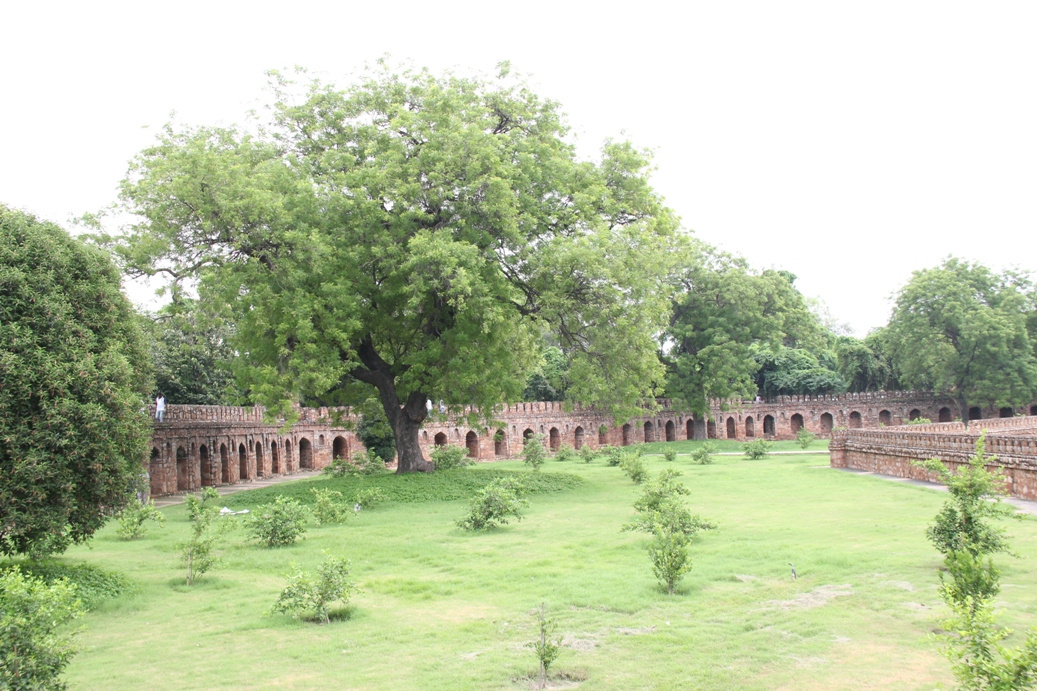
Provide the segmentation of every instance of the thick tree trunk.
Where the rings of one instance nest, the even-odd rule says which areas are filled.
[[[969,429],[969,408],[967,400],[962,396],[958,396],[957,401],[961,415],[961,419],[966,429]]]

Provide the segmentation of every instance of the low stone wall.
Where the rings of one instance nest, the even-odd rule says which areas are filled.
[[[952,469],[965,464],[974,453],[976,442],[981,432],[986,431],[986,453],[998,457],[989,467],[1002,467],[1006,480],[1007,489],[1012,496],[1037,501],[1037,416],[972,421],[967,430],[962,423],[953,422],[870,430],[835,430],[829,447],[832,467],[848,468],[919,480],[938,481],[934,474],[912,465],[916,461],[938,458]]]

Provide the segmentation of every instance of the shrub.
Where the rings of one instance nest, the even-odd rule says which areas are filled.
[[[42,580],[49,585],[61,580],[67,581],[75,588],[77,596],[81,601],[85,609],[89,610],[104,600],[115,598],[133,589],[133,583],[126,577],[87,563],[67,563],[51,560],[26,562],[8,568],[19,568],[25,576]]]
[[[246,524],[246,530],[251,537],[269,547],[285,546],[293,544],[306,532],[305,521],[307,512],[304,506],[297,501],[280,495],[273,503],[268,505],[252,514]]]
[[[203,490],[200,498],[192,495],[185,496],[185,504],[191,528],[190,538],[175,545],[186,568],[186,585],[191,586],[196,579],[218,564],[220,560],[213,552],[218,536],[214,528],[214,523],[219,514],[216,505],[218,494],[214,488],[208,487]]]
[[[647,478],[648,474],[644,460],[639,454],[629,454],[625,454],[620,464],[620,468],[625,472],[635,484],[641,484]]]
[[[522,497],[524,489],[521,483],[511,478],[501,477],[493,480],[476,494],[470,506],[468,516],[456,522],[458,526],[467,531],[485,530],[508,523],[509,518],[522,519],[521,510],[528,506],[528,501]]]
[[[474,460],[468,454],[467,448],[458,446],[442,445],[444,446],[438,446],[431,451],[430,456],[435,465],[435,470],[447,470],[458,467],[466,467],[474,464]]]
[[[747,442],[742,445],[743,451],[747,458],[754,460],[760,459],[768,455],[771,444],[769,441],[762,439],[757,439],[750,442]]]
[[[385,461],[375,452],[371,450],[366,450],[368,451],[355,453],[352,459],[353,469],[348,472],[361,475],[371,475],[382,474],[388,472]]]
[[[713,461],[713,456],[716,451],[717,447],[714,442],[706,441],[692,452],[691,456],[693,461],[700,465],[711,464]]]
[[[716,524],[691,513],[682,502],[681,497],[688,494],[687,488],[676,479],[682,475],[678,470],[667,469],[645,485],[644,490],[633,506],[640,515],[630,523],[625,525],[622,529],[652,533],[657,532],[660,528],[670,532],[677,531],[691,538],[700,531],[716,529]]]
[[[670,449],[666,449],[663,454],[665,461],[670,462],[675,462],[677,455],[676,451]]]
[[[296,564],[292,564],[293,573],[288,576],[288,583],[282,591],[271,611],[284,613],[296,618],[302,618],[311,612],[314,620],[324,624],[330,623],[330,605],[335,602],[348,603],[350,597],[357,589],[355,583],[349,579],[349,571],[350,563],[340,558],[328,556],[323,563],[318,566],[316,578],[301,570]]]
[[[376,487],[362,488],[357,491],[355,495],[355,504],[361,509],[369,509],[385,502],[388,498],[384,491],[380,488]]]
[[[82,615],[83,607],[72,584],[62,578],[48,585],[42,579],[24,574],[17,567],[0,571],[0,689],[65,689],[67,685],[58,678],[75,653],[71,640],[75,632],[65,630],[59,633],[67,623]]]
[[[334,477],[342,477],[355,473],[356,469],[353,463],[349,460],[342,457],[334,459],[322,469],[322,473]]]
[[[153,521],[161,525],[165,522],[165,517],[155,506],[153,500],[149,500],[146,504],[138,501],[131,501],[118,515],[117,520],[119,526],[117,530],[119,537],[125,540],[139,539],[146,534],[146,521]]]
[[[598,453],[588,445],[584,445],[579,451],[579,455],[581,459],[585,463],[591,463],[598,455]]]
[[[315,488],[310,490],[314,498],[312,511],[317,526],[328,524],[338,524],[344,522],[351,512],[351,507],[344,503],[342,493],[325,488],[319,489]]]
[[[918,425],[931,424],[931,419],[922,417],[906,420],[906,425]]]
[[[554,636],[555,626],[554,622],[546,618],[546,609],[544,603],[536,610],[539,628],[539,638],[526,646],[533,649],[537,657],[538,663],[538,684],[541,689],[545,689],[550,667],[557,658],[561,650],[561,638]]]
[[[543,443],[544,439],[544,435],[538,435],[526,439],[522,452],[524,463],[530,466],[533,471],[538,471],[545,461],[547,456],[545,448]]]
[[[574,461],[578,456],[577,451],[571,447],[563,445],[558,450],[555,455],[555,460],[561,462]]]
[[[801,427],[798,431],[796,437],[797,442],[802,449],[806,449],[816,439],[816,435],[812,432],[808,431],[805,427]]]
[[[611,467],[619,466],[624,456],[622,447],[610,446],[602,447],[606,460],[606,464]]]
[[[668,594],[673,594],[678,583],[692,567],[689,552],[689,537],[678,531],[666,530],[661,528],[655,531],[652,541],[649,546],[649,554],[655,575],[666,586]]]

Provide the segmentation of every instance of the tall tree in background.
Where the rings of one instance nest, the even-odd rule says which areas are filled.
[[[383,65],[345,92],[316,82],[298,99],[283,80],[277,85],[272,123],[253,134],[227,128],[167,129],[156,145],[137,156],[122,190],[124,205],[142,219],[128,233],[121,251],[127,266],[137,273],[199,278],[200,298],[230,306],[236,321],[235,344],[250,364],[247,385],[260,400],[289,412],[288,402],[304,397],[330,405],[363,401],[375,389],[394,432],[400,473],[427,468],[417,442],[428,399],[474,405],[489,419],[500,402],[518,400],[540,342],[540,321],[550,326],[571,364],[570,397],[610,408],[618,416],[629,415],[663,377],[653,343],[665,324],[668,305],[665,284],[677,222],[648,185],[649,157],[625,143],[606,143],[599,163],[577,161],[557,104],[540,99],[503,67],[494,81],[408,70],[396,73]]]
[[[1037,359],[1027,326],[1033,319],[1032,285],[1026,276],[1009,271],[998,274],[981,265],[949,257],[940,267],[913,272],[911,279],[897,295],[894,312],[888,328],[893,359],[905,385],[917,388],[927,388],[954,397],[959,406],[961,419],[968,423],[970,405],[1017,405],[1031,402],[1037,393]]]
[[[75,240],[59,227],[0,205],[0,526],[0,554],[62,552],[69,544],[84,541],[126,504],[141,473],[151,426],[142,409],[150,386],[147,349],[135,314],[120,290],[121,278],[106,253]]]
[[[228,322],[199,305],[195,300],[180,298],[147,319],[146,330],[150,337],[156,390],[162,392],[170,404],[213,405],[225,405],[242,402],[235,390],[233,368],[236,357],[230,342],[233,332]]]
[[[793,284],[795,276],[772,270],[754,272],[743,259],[694,243],[685,252],[685,263],[677,278],[678,284],[669,328],[666,332],[663,359],[667,367],[667,395],[682,401],[696,416],[708,415],[712,399],[746,398],[757,394],[755,375],[761,364],[752,356],[754,348],[767,351],[780,348],[784,341],[805,338],[815,341],[816,321]]]

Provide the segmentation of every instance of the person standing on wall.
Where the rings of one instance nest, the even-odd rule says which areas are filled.
[[[155,403],[155,420],[159,422],[164,422],[164,415],[166,407],[166,400],[163,394],[160,392],[157,397]]]

